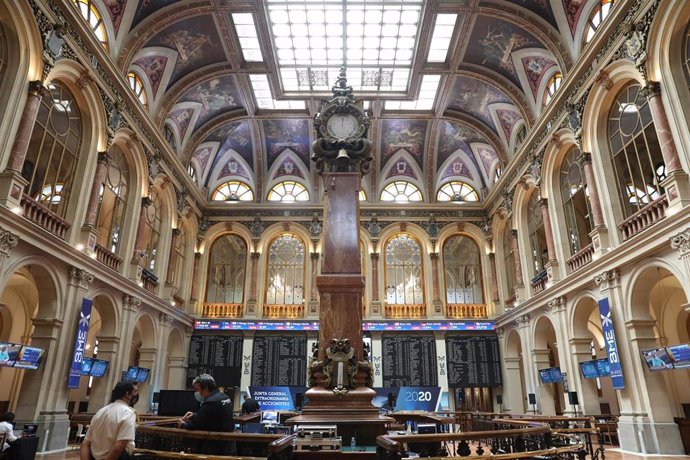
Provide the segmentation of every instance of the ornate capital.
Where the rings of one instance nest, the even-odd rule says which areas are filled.
[[[43,94],[46,89],[41,80],[35,80],[29,82],[28,91],[29,96],[39,97]]]
[[[592,160],[591,153],[587,152],[581,152],[577,159],[580,164],[582,166],[590,164],[591,166]]]
[[[518,323],[518,328],[524,328],[528,327],[530,320],[530,316],[527,314],[517,317],[516,319],[517,325]]]
[[[97,162],[100,166],[101,164],[106,166],[110,165],[112,159],[110,154],[106,151],[102,152],[98,152],[98,157]]]
[[[94,280],[94,276],[86,271],[73,266],[69,267],[69,283],[82,289],[88,289],[90,285]]]
[[[548,307],[553,313],[557,314],[565,310],[566,304],[566,300],[564,296],[560,296],[553,299],[548,302]]]
[[[12,249],[17,246],[19,239],[17,235],[1,227],[0,228],[0,254],[4,256],[9,256]]]
[[[609,90],[613,87],[613,83],[611,79],[609,77],[608,73],[602,70],[599,73],[595,79],[595,82],[600,84],[601,86],[607,90]]]
[[[171,316],[165,313],[161,312],[159,315],[159,318],[160,322],[163,326],[170,327],[172,326],[174,322],[174,318]]]
[[[319,252],[311,252],[310,254],[312,261],[318,261],[320,254]]]
[[[185,326],[184,331],[186,336],[190,336],[193,334],[194,330],[192,326]]]
[[[642,91],[646,98],[649,100],[655,97],[660,96],[661,90],[659,82],[649,81],[646,86],[642,87]]]
[[[599,275],[595,276],[594,281],[599,288],[600,288],[600,292],[604,292],[612,288],[616,287],[619,279],[619,275],[618,270],[614,269],[612,270],[603,272]]]
[[[181,233],[182,232],[181,229],[177,228],[173,228],[172,231],[172,237],[175,238],[179,237],[179,236]]]
[[[153,202],[151,198],[147,196],[143,196],[141,200],[141,205],[142,209],[147,208],[153,204]]]
[[[141,305],[141,300],[138,298],[127,294],[123,294],[123,301],[125,310],[136,312],[140,307]]]
[[[505,331],[503,328],[499,327],[494,329],[498,337],[501,338],[505,335]]]
[[[680,258],[690,255],[690,227],[682,232],[670,238],[671,247],[677,250]]]
[[[375,262],[378,261],[380,254],[381,253],[373,252],[371,253],[370,254],[371,260]]]
[[[437,260],[438,260],[439,254],[438,252],[431,252],[433,253],[429,253],[430,258],[432,261]]]
[[[540,198],[539,200],[539,204],[541,208],[548,208],[548,199],[546,198]]]
[[[517,229],[510,229],[511,234],[511,238],[513,239],[517,239],[518,237],[518,233]]]

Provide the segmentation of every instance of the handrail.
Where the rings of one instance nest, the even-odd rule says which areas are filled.
[[[179,436],[184,438],[201,439],[210,439],[220,441],[231,441],[264,442],[270,439],[274,441],[282,438],[286,435],[278,434],[263,434],[249,433],[227,432],[218,432],[198,430],[193,430],[156,426],[138,425],[137,431],[150,434]]]
[[[178,459],[182,459],[189,460],[193,459],[204,460],[266,460],[265,457],[230,456],[199,454],[180,452],[173,452],[150,449],[145,449],[135,448],[133,452],[135,456],[138,454],[145,456],[152,456],[157,458]]]

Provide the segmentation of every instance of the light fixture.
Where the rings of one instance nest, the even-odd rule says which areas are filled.
[[[78,251],[82,251],[84,249],[84,245],[80,243],[75,246]]]
[[[458,192],[456,192],[451,196],[450,201],[454,203],[463,203],[466,201],[464,197]]]
[[[236,193],[237,192],[230,192],[227,198],[226,197],[226,202],[233,203],[237,203],[241,200],[240,199]]]
[[[11,210],[14,214],[18,215],[22,215],[23,213],[23,208],[19,206],[16,206],[11,209]]]

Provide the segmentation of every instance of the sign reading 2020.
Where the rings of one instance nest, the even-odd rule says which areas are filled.
[[[397,397],[395,410],[413,410],[436,411],[438,406],[440,394],[440,387],[400,387]]]
[[[612,314],[608,298],[604,298],[598,301],[602,328],[606,346],[608,360],[610,364],[612,385],[614,389],[624,389],[624,381],[623,372],[616,340]]]

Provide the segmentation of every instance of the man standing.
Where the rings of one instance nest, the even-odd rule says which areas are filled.
[[[260,411],[260,407],[257,401],[252,398],[246,394],[244,396],[244,401],[241,408],[241,414],[251,414]]]
[[[133,407],[139,400],[138,389],[133,382],[121,382],[116,384],[111,395],[111,403],[98,411],[94,416],[80,449],[80,460],[127,460],[134,449],[134,444],[136,425],[136,416]]]
[[[178,427],[193,430],[200,430],[220,432],[230,432],[234,430],[233,417],[233,404],[231,399],[225,394],[219,391],[216,383],[213,377],[207,374],[201,374],[194,379],[192,383],[193,387],[201,400],[201,404],[199,409],[196,413],[188,412],[178,422]]]

